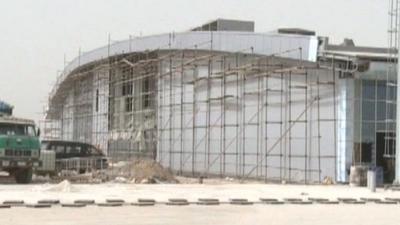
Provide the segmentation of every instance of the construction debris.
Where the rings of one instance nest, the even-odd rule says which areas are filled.
[[[115,183],[138,184],[150,184],[173,183],[179,183],[170,170],[164,168],[158,163],[153,160],[147,159],[140,159],[142,160],[127,161],[123,161],[116,163],[111,163],[107,169],[99,170],[94,170],[89,173],[78,174],[80,173],[73,171],[64,170],[52,177],[35,176],[34,179],[37,183],[44,183],[44,186],[34,189],[37,189],[48,191],[55,191],[68,192],[72,191],[71,183],[88,183],[95,184],[108,182]],[[56,186],[48,187],[48,183],[58,183]]]
[[[333,177],[326,177],[328,176],[324,177],[323,182],[322,180],[322,184],[327,185],[333,185],[334,183],[333,179],[331,178]]]
[[[112,182],[119,183],[131,183],[146,184],[169,183],[178,183],[178,180],[174,176],[170,170],[164,168],[158,163],[153,160],[142,159],[129,162],[120,162],[117,164],[113,164],[108,168],[107,173],[108,177],[113,177]]]

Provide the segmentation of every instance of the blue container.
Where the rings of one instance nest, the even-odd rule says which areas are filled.
[[[12,115],[13,108],[14,107],[9,104],[2,101],[0,101],[0,114]]]

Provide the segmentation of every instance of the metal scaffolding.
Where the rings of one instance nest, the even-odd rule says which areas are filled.
[[[194,44],[183,49],[169,49],[111,55],[105,59],[82,65],[57,82],[57,94],[52,93],[46,113],[46,119],[42,122],[45,138],[71,140],[91,143],[102,149],[115,161],[144,157],[157,159],[161,164],[180,174],[210,176],[229,176],[260,179],[270,182],[285,182],[319,183],[326,177],[336,178],[337,155],[337,108],[338,100],[336,86],[338,75],[332,67],[323,68],[316,64],[301,59],[303,50],[299,48],[269,55],[254,54],[252,48],[236,52],[213,51],[213,39],[211,31],[210,41]],[[299,54],[299,59],[289,59],[284,56],[288,54]],[[209,50],[199,49],[200,45],[209,46]]]
[[[296,60],[290,60],[276,56],[261,56],[248,53],[218,53],[209,51],[181,50],[178,56],[169,54],[169,59],[162,62],[158,83],[158,94],[158,161],[180,174],[211,176],[233,176],[241,178],[255,178],[270,181],[305,182],[320,182],[326,175],[334,178],[336,171],[336,74],[330,69],[320,69],[314,64]],[[321,150],[321,139],[331,145]],[[331,168],[329,173],[325,167],[328,163]],[[327,106],[331,108],[330,112],[326,111]],[[325,130],[321,132],[321,123]],[[326,127],[332,128],[327,133]],[[322,107],[326,110],[321,114]]]

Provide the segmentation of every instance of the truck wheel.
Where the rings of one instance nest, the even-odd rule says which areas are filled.
[[[16,172],[15,175],[15,179],[18,184],[27,184],[31,182],[32,180],[32,168],[26,168],[28,169],[23,169]]]

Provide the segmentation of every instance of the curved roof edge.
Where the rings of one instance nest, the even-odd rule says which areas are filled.
[[[62,83],[67,76],[74,70],[83,65],[117,55],[130,53],[156,50],[183,49],[191,49],[208,50],[228,52],[236,52],[251,53],[263,55],[275,55],[288,58],[305,60],[314,62],[317,60],[318,38],[314,36],[294,35],[270,33],[238,32],[225,31],[198,31],[194,32],[188,32],[163,34],[141,37],[119,41],[84,53],[72,60],[64,69],[61,75],[58,77],[57,82],[50,94],[50,99],[56,93],[58,84]]]

